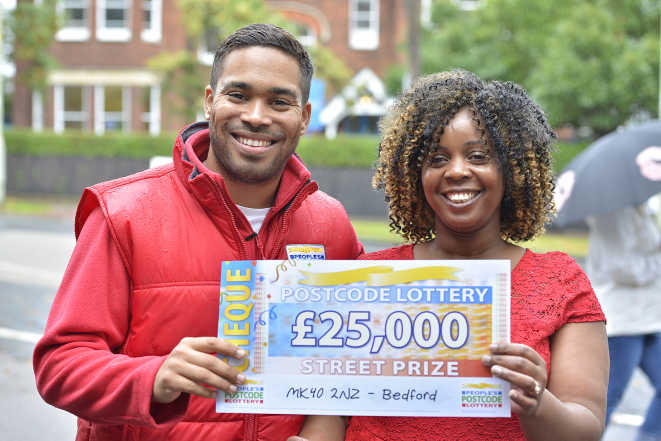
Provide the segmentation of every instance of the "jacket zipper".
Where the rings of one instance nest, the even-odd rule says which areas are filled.
[[[254,414],[247,414],[245,421],[245,430],[244,432],[246,441],[257,441],[256,436],[255,438],[256,432],[256,418]]]
[[[308,195],[312,193],[309,189],[311,188],[311,179],[308,180],[281,210],[282,214],[280,225],[280,233],[278,236],[278,241],[273,249],[277,252],[282,247],[284,240],[285,233],[287,229],[287,222],[289,219],[288,213],[290,208],[293,206],[296,201],[300,200]]]
[[[208,178],[211,183],[215,193],[218,200],[222,201],[223,205],[230,217],[233,229],[234,229],[235,237],[238,236],[239,240],[238,239],[240,250],[241,260],[246,260],[248,255],[246,246],[244,242],[243,237],[240,237],[239,230],[234,214],[229,206],[225,197],[221,193],[220,189],[217,184],[214,180],[208,177]]]

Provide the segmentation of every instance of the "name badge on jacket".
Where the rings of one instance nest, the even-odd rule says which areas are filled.
[[[290,244],[286,246],[287,256],[289,260],[325,260],[325,250],[324,245],[312,244]]]

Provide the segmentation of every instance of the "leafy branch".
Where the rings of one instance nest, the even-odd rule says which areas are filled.
[[[49,72],[57,66],[55,58],[49,53],[49,49],[55,40],[55,35],[59,27],[59,19],[56,9],[56,0],[45,0],[40,4],[25,2],[18,2],[14,11],[8,18],[8,26],[14,39],[13,50],[11,56],[14,63],[22,65],[17,77],[19,81],[34,90],[44,91],[48,84]]]

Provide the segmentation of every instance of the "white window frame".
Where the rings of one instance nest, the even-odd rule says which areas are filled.
[[[316,45],[318,40],[316,30],[312,27],[304,23],[296,23],[304,28],[310,34],[306,35],[296,35],[297,40],[305,47],[311,47]]]
[[[96,25],[97,23],[96,36],[97,40],[105,42],[128,42],[131,38],[131,0],[97,0],[96,17]],[[107,2],[117,2],[119,1],[124,2],[126,17],[126,23],[124,27],[118,28],[114,27],[110,28],[106,26],[106,18]]]
[[[33,131],[38,132],[42,132],[44,128],[44,121],[43,100],[42,93],[38,90],[33,90],[32,95],[32,127]]]
[[[349,0],[349,45],[352,49],[359,50],[376,50],[379,45],[379,13],[380,0]],[[369,12],[361,12],[357,11],[359,2],[369,2]],[[361,28],[357,27],[357,21],[366,19],[369,20],[369,28]]]
[[[108,119],[106,116],[108,112],[105,111],[105,87],[122,87],[122,108],[121,112],[118,112],[120,116],[119,120],[122,126],[121,132],[126,132],[130,131],[131,115],[131,91],[130,87],[124,86],[98,85],[94,87],[94,130],[95,134],[100,135],[104,134],[106,130],[105,126]]]
[[[161,41],[162,37],[162,0],[150,0],[151,5],[150,14],[151,15],[150,22],[150,27],[142,29],[141,33],[141,37],[144,42],[157,43]],[[142,9],[143,13],[146,11],[144,7],[144,0],[142,0]]]
[[[53,104],[54,116],[53,129],[55,133],[63,133],[66,129],[66,121],[77,121],[81,122],[81,130],[86,130],[89,122],[89,113],[87,108],[88,104],[88,88],[83,85],[78,86],[74,85],[65,85],[57,84],[53,86],[54,100]],[[65,99],[64,88],[66,87],[80,87],[82,91],[81,93],[82,107],[81,111],[65,111]]]
[[[431,18],[432,14],[432,0],[421,0],[420,11],[420,22],[423,27],[427,28],[431,28],[432,22]]]
[[[84,26],[66,26],[66,25],[58,30],[55,37],[57,41],[66,42],[86,41],[90,39],[89,19],[90,9],[89,0],[78,0],[85,12]],[[68,0],[59,0],[57,4],[57,10],[58,14],[62,15],[66,14],[66,7],[65,2]]]
[[[468,11],[472,11],[477,9],[483,6],[483,0],[454,0],[454,2],[461,10]]]
[[[205,65],[210,66],[213,64],[214,56],[215,58],[215,53],[211,52],[209,52],[207,48],[201,43],[199,48],[198,49],[198,59],[201,63]]]
[[[149,111],[141,113],[141,121],[148,124],[148,131],[150,135],[157,135],[160,133],[161,115],[160,109],[161,91],[160,85],[152,85],[150,88]]]

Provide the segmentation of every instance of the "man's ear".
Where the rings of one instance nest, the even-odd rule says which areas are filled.
[[[214,96],[214,92],[210,85],[208,85],[205,89],[205,95],[204,104],[205,116],[207,120],[210,118],[211,108],[212,110]]]
[[[301,127],[299,135],[302,136],[304,135],[310,122],[311,114],[311,105],[309,101],[303,108],[302,111],[302,118]]]

